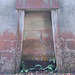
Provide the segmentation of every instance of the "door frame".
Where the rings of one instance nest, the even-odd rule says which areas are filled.
[[[62,55],[60,47],[59,33],[59,29],[58,22],[57,13],[58,9],[51,9],[50,12],[51,10],[51,15],[52,25],[53,39],[54,47],[55,57],[56,59],[57,71],[60,72],[62,71]],[[20,43],[21,47],[20,50],[15,51],[17,52],[16,55],[16,62],[17,64],[17,59],[19,59],[18,64],[14,65],[16,66],[15,71],[16,69],[16,73],[19,73],[20,66],[22,53],[23,39],[24,35],[23,37],[24,31],[24,26],[25,16],[25,12],[27,11],[23,10],[18,10],[18,15],[19,13],[18,17],[19,15],[19,22],[18,27],[21,31],[21,45]],[[17,54],[19,51],[20,55]]]

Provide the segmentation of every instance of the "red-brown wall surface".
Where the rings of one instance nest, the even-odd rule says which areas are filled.
[[[48,8],[48,10],[52,9],[56,9],[59,8],[59,0],[16,0],[16,8],[19,9],[37,9],[35,10],[40,9],[42,10],[43,9],[47,10]],[[45,8],[46,8],[47,9],[45,9]]]

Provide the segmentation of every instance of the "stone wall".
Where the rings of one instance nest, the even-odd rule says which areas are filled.
[[[14,72],[15,68],[15,59],[16,47],[17,43],[16,45],[17,39],[16,41],[17,35],[17,28],[18,16],[18,12],[16,10],[16,2],[15,1],[17,0],[0,0],[0,73],[3,72],[3,73]]]
[[[60,7],[60,9],[58,11],[58,16],[59,28],[60,36],[60,40],[61,44],[60,42],[61,46],[62,54],[63,60],[62,58],[63,62],[61,63],[63,63],[63,67],[64,69],[63,70],[68,72],[72,71],[70,72],[75,71],[75,16],[74,11],[75,13],[75,7],[74,9],[75,5],[75,1],[73,0],[61,0],[59,1]]]
[[[18,17],[18,13],[16,9],[16,0],[0,0],[0,72],[6,72],[4,73],[8,72],[6,73],[10,72],[14,72],[15,68],[16,63],[15,65],[16,48],[17,44],[16,45],[17,41],[17,29]],[[74,27],[75,21],[75,12],[74,14],[75,8],[74,9],[75,5],[75,0],[59,0],[60,6],[59,10],[58,11],[58,22],[59,26],[60,38],[61,48],[62,52],[63,68],[64,68],[63,70],[68,72],[71,71],[75,71],[75,25]]]

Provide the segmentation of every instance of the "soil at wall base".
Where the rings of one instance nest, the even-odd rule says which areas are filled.
[[[56,64],[53,64],[53,62],[46,61],[42,61],[32,60],[24,60],[24,64],[25,64],[27,68],[34,68],[34,66],[38,64],[42,66],[44,67],[42,68],[44,68],[51,64],[55,65],[56,68]],[[19,68],[22,69],[22,67]]]

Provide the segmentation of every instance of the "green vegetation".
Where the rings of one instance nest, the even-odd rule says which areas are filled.
[[[28,73],[29,71],[33,72],[34,71],[45,71],[46,73],[50,72],[53,73],[57,71],[56,63],[55,58],[48,61],[52,64],[49,64],[48,66],[44,68],[39,64],[36,65],[32,68],[27,69],[26,64],[25,66],[23,60],[21,63],[22,70],[21,68],[20,73]]]

